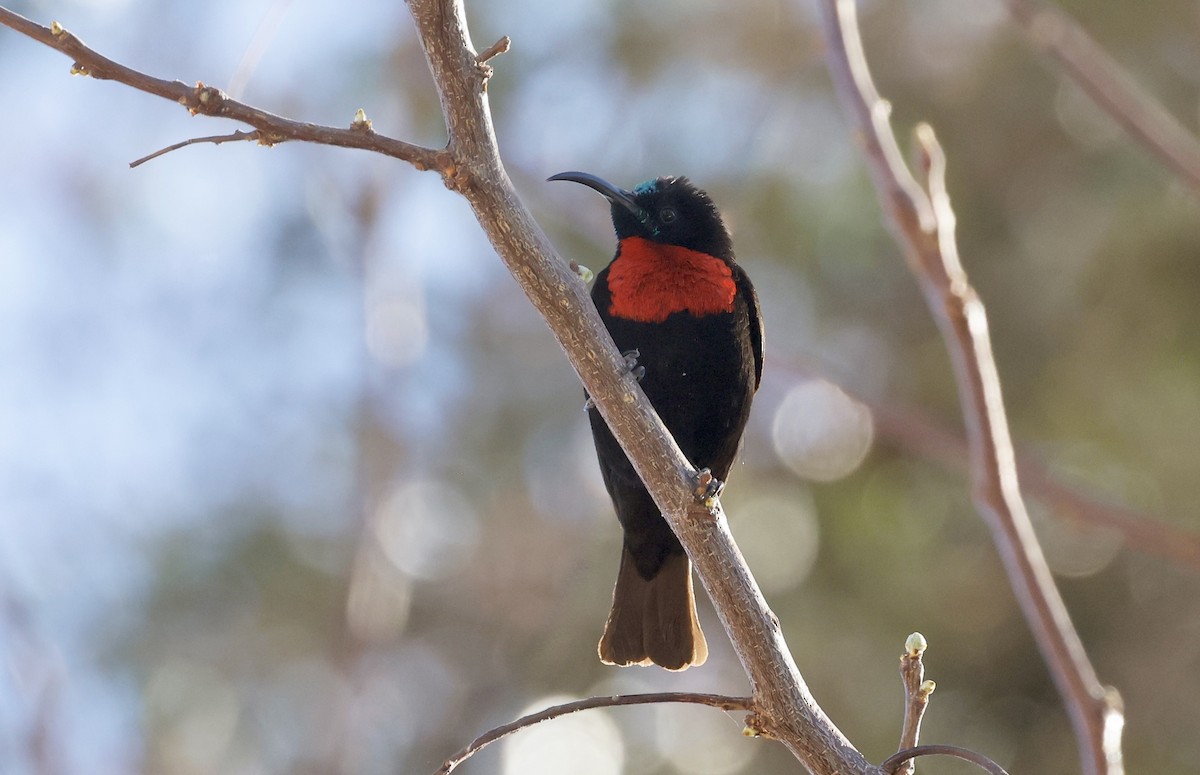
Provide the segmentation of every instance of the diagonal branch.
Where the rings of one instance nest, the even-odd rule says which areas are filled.
[[[45,27],[0,6],[0,23],[73,58],[72,72],[101,80],[111,80],[183,105],[190,113],[232,119],[256,128],[259,142],[270,145],[288,140],[297,140],[321,144],[372,151],[405,161],[422,170],[434,169],[443,170],[447,161],[443,152],[398,140],[374,132],[369,126],[355,122],[348,128],[338,128],[291,120],[233,99],[219,89],[199,83],[192,87],[180,81],[169,81],[151,76],[123,65],[96,52],[55,21],[50,27]]]
[[[864,774],[877,772],[830,721],[812,697],[784,641],[778,619],[773,615],[732,537],[718,499],[710,507],[697,503],[692,492],[697,472],[685,458],[626,367],[577,274],[556,253],[516,193],[501,162],[492,125],[486,88],[493,48],[478,55],[470,42],[462,0],[407,0],[440,98],[449,138],[445,149],[437,151],[377,135],[360,115],[348,130],[290,121],[231,99],[216,88],[153,78],[98,55],[57,24],[47,29],[0,8],[0,22],[75,58],[75,71],[119,82],[176,101],[195,113],[236,119],[257,129],[259,142],[274,143],[291,139],[371,150],[410,162],[419,169],[437,169],[447,186],[465,196],[492,245],[552,331],[606,422],[629,456],[654,499],[689,554],[749,678],[753,692],[751,731],[780,740],[813,774]],[[922,215],[921,223],[932,224],[932,209]]]
[[[1052,515],[1074,525],[1113,531],[1129,549],[1166,559],[1190,571],[1200,572],[1200,532],[1179,527],[1170,520],[1137,510],[1096,493],[1091,493],[1056,479],[1043,461],[1035,454],[1018,450],[1016,461],[1023,491],[1051,507]],[[839,384],[851,398],[867,407],[872,417],[877,439],[909,454],[923,458],[951,472],[959,473],[969,468],[967,445],[961,435],[924,411],[908,406],[874,401]],[[805,378],[825,378],[827,370],[795,362],[782,364]]]
[[[1165,559],[1194,572],[1200,571],[1200,533],[1179,527],[1168,521],[1081,491],[1054,478],[1043,463],[1034,455],[1018,452],[1017,469],[1024,491],[1050,505],[1056,517],[1078,525],[1110,530],[1119,535],[1128,548]],[[967,462],[967,446],[961,437],[924,413],[906,408],[868,401],[860,396],[854,396],[870,408],[878,437],[907,452],[927,459],[952,471],[963,471]]]
[[[873,768],[817,706],[787,649],[779,622],[767,605],[731,535],[719,500],[709,509],[695,501],[692,485],[697,473],[679,449],[627,368],[598,314],[579,275],[560,258],[517,195],[499,156],[485,87],[492,68],[486,60],[505,49],[505,39],[479,55],[471,44],[462,0],[408,0],[440,100],[449,138],[446,149],[436,151],[378,135],[360,115],[348,130],[290,121],[234,100],[215,88],[153,78],[101,56],[57,24],[47,29],[0,7],[0,22],[74,58],[76,72],[118,82],[180,103],[192,112],[238,120],[258,129],[260,143],[298,140],[372,150],[439,172],[447,186],[466,197],[490,242],[560,343],[588,392],[691,557],[749,677],[754,697],[753,731],[779,740],[817,775],[868,773]]]
[[[1132,137],[1138,141],[1196,192],[1200,194],[1200,141],[1156,101],[1137,85],[1133,78],[1066,13],[1038,0],[1003,0],[1014,20],[1024,28],[1035,46],[1047,52],[1082,89]]]
[[[835,726],[813,699],[784,642],[779,622],[767,605],[730,532],[719,501],[711,512],[695,501],[692,491],[696,472],[674,442],[624,363],[578,276],[558,256],[513,189],[498,155],[484,84],[486,76],[471,45],[461,0],[408,0],[437,88],[451,138],[448,148],[457,172],[446,183],[466,197],[494,248],[547,323],[613,433],[630,458],[655,501],[690,556],[750,680],[756,707],[755,726],[760,732],[781,741],[814,773],[870,773],[872,767]]]
[[[853,0],[820,0],[828,64],[838,94],[860,136],[865,158],[890,226],[922,290],[951,357],[966,425],[975,504],[990,529],[1016,596],[1063,700],[1075,731],[1085,773],[1089,775],[1120,775],[1123,771],[1120,743],[1123,715],[1116,691],[1100,684],[1052,578],[1022,500],[996,366],[992,354],[985,311],[959,260],[955,234],[955,218],[945,185],[945,158],[930,126],[921,124],[916,132],[927,191],[918,186],[903,161],[887,118],[887,108],[874,87],[863,53]]]
[[[542,722],[580,711],[598,708],[649,704],[684,703],[704,705],[727,711],[751,711],[754,706],[752,698],[721,695],[674,692],[594,697],[554,706],[522,717],[512,722],[496,727],[480,736],[445,761],[435,775],[449,775],[455,768],[487,746],[510,734]]]

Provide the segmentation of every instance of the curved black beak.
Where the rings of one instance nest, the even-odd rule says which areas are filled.
[[[567,171],[550,176],[546,181],[557,181],[562,180],[576,182],[589,187],[605,196],[611,203],[620,205],[626,209],[640,221],[645,221],[646,213],[636,202],[633,194],[589,173],[573,171]]]

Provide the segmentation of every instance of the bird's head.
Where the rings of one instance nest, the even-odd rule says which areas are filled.
[[[583,184],[604,195],[611,204],[613,224],[619,241],[632,237],[639,237],[663,244],[679,246],[727,260],[733,260],[731,239],[718,210],[708,195],[696,187],[685,177],[661,177],[639,184],[631,191],[624,190],[594,175],[581,172],[563,172],[550,177],[549,181],[566,180]]]

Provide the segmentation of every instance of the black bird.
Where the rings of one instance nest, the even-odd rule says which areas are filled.
[[[591,294],[600,315],[621,351],[637,352],[641,387],[693,466],[709,469],[718,480],[725,480],[736,457],[763,366],[763,331],[758,299],[749,279],[735,260],[730,236],[711,198],[682,177],[664,177],[642,183],[630,193],[586,172],[563,172],[548,179],[579,182],[607,197],[618,242],[615,259],[597,275]],[[655,664],[674,671],[705,662],[708,648],[696,615],[690,560],[596,408],[588,409],[602,476],[624,531],[623,549],[611,610],[598,648],[601,661],[614,665]]]

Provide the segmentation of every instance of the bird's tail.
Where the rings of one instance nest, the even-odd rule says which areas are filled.
[[[600,658],[604,663],[623,666],[656,664],[669,670],[683,670],[690,666],[704,664],[708,654],[707,644],[697,619],[690,560],[683,552],[669,554],[656,575],[648,580],[641,577],[629,549],[623,548],[618,577],[614,590],[612,608],[598,647]]]

